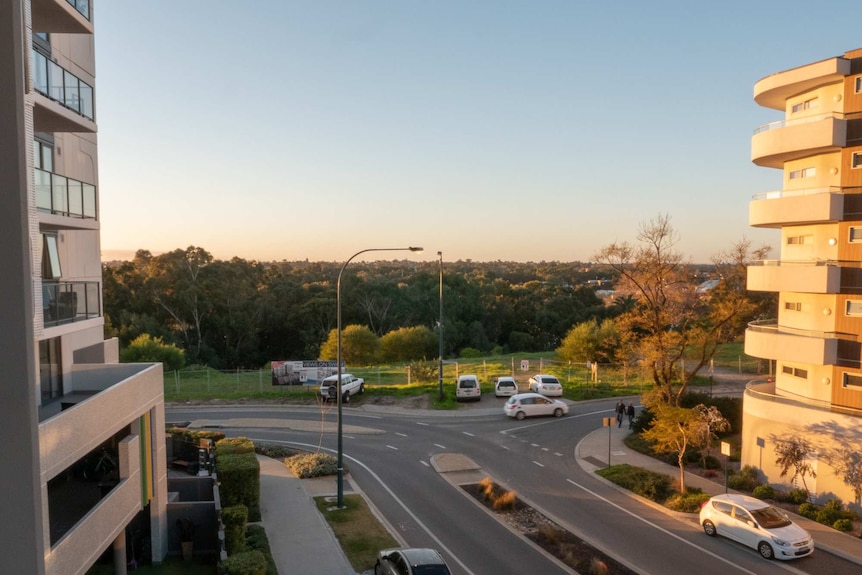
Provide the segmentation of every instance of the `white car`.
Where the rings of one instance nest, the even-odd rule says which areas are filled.
[[[539,374],[530,378],[529,383],[529,387],[531,391],[547,396],[552,396],[557,397],[562,396],[563,392],[562,386],[559,381],[555,376],[543,374]]]
[[[364,379],[356,377],[348,373],[342,373],[341,378],[342,403],[349,403],[350,399],[353,395],[362,394],[365,392]],[[338,375],[333,375],[325,378],[321,383],[319,390],[319,394],[324,403],[328,400],[336,401],[338,390]]]
[[[472,399],[477,401],[481,401],[481,388],[477,375],[460,375],[456,384],[456,400],[459,401],[467,399]]]
[[[699,517],[699,521],[705,533],[710,536],[721,535],[755,549],[766,559],[778,559],[787,560],[810,555],[814,549],[813,539],[807,531],[790,520],[786,515],[764,501],[749,496],[737,494],[723,494],[712,497],[702,506]]]
[[[523,393],[512,396],[504,405],[504,413],[508,416],[521,420],[529,416],[549,416],[560,417],[568,413],[569,409],[567,404],[559,400],[550,399],[540,394],[534,393]]]
[[[518,386],[515,379],[509,376],[505,376],[501,377],[498,377],[495,384],[495,396],[498,397],[511,396],[518,393]]]
[[[424,548],[408,548],[396,549],[380,550],[374,569],[374,575],[450,575],[451,572],[439,552],[434,549]]]

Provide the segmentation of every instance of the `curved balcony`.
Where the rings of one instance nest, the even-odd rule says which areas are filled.
[[[752,138],[751,159],[756,165],[765,167],[782,168],[786,162],[818,154],[838,151],[847,144],[847,121],[842,114],[824,114],[809,117],[770,123],[756,129]]]
[[[744,350],[747,355],[768,359],[782,360],[819,365],[835,365],[838,361],[839,341],[858,341],[857,335],[834,332],[823,332],[782,327],[778,325],[776,320],[766,320],[750,323],[745,334]]]
[[[851,74],[850,60],[840,57],[835,57],[770,75],[758,81],[754,87],[754,99],[759,105],[781,111],[785,111],[786,99],[813,90],[817,87],[842,81],[844,77]]]
[[[754,291],[777,292],[793,292],[819,294],[862,293],[862,267],[859,262],[830,260],[789,261],[783,260],[763,260],[750,263],[747,269],[747,289]]]
[[[844,189],[836,186],[798,190],[765,192],[755,195],[749,205],[749,225],[753,227],[780,228],[786,225],[799,225],[842,221],[844,217]],[[857,194],[859,189],[853,188]]]

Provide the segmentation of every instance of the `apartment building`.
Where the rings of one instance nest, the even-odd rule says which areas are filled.
[[[119,364],[117,340],[105,340],[101,296],[100,230],[94,32],[95,5],[89,0],[0,0],[0,271],[0,484],[0,574],[83,574],[101,557],[112,558],[117,572],[123,572],[132,553],[147,553],[150,560],[161,561],[167,553],[165,441],[162,368],[160,364]]]
[[[862,450],[862,279],[862,49],[767,76],[754,85],[754,99],[758,104],[784,113],[784,119],[758,128],[752,137],[751,158],[756,165],[782,171],[783,189],[760,193],[750,202],[749,225],[780,231],[780,252],[777,259],[756,263],[748,268],[748,290],[779,292],[777,320],[751,324],[745,334],[745,352],[750,355],[774,361],[774,382],[749,384],[744,397],[742,463],[760,468],[769,483],[788,485],[794,471],[780,478],[781,467],[776,464],[775,442],[794,436],[806,439],[813,446],[807,461],[817,475],[804,477],[808,487],[817,497],[838,496],[846,502],[859,502],[845,478],[856,454]]]

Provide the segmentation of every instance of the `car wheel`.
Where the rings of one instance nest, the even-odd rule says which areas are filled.
[[[364,394],[365,392],[365,390],[364,383],[360,385],[359,390],[359,394]]]
[[[763,558],[768,559],[773,559],[774,555],[774,551],[770,544],[762,540],[758,545],[758,551]]]
[[[342,399],[342,403],[349,403],[350,401],[350,394],[349,392],[345,392],[343,395]]]
[[[706,534],[711,537],[716,536],[717,532],[715,525],[709,520],[705,520],[703,524],[703,529]]]
[[[563,414],[563,410],[560,408],[556,408],[553,413],[554,417],[561,417]]]
[[[516,413],[515,418],[518,420],[523,420],[526,416],[526,414],[522,411],[520,411]]]

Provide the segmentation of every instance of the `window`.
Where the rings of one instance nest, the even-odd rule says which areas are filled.
[[[62,278],[57,240],[57,234],[43,234],[42,279],[58,279]]]
[[[862,152],[853,152],[851,160],[851,168],[857,168],[862,167]]]
[[[850,316],[862,316],[862,301],[858,300],[847,300],[845,304],[845,315]]]
[[[802,369],[784,365],[782,367],[782,373],[795,377],[801,378],[803,379],[807,379],[807,370]]]
[[[801,302],[785,302],[784,307],[785,310],[797,311],[801,311],[802,310],[802,306]]]
[[[789,179],[794,179],[807,178],[816,176],[816,167],[810,167],[802,169],[791,171],[789,175]]]
[[[855,92],[858,93],[862,92],[862,76],[855,78]]]
[[[798,112],[819,107],[819,98],[812,98],[814,99],[807,100],[793,105],[791,109],[792,113]]]
[[[813,236],[809,235],[802,235],[798,236],[787,236],[787,245],[798,245],[811,244],[813,240]]]
[[[845,388],[849,388],[858,390],[862,390],[862,374],[853,374],[845,372],[844,371],[842,379],[842,386]]]
[[[862,227],[854,227],[852,225],[849,229],[849,243],[858,243],[862,242]]]

